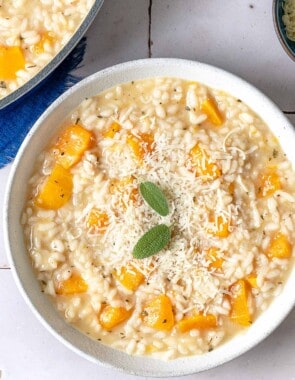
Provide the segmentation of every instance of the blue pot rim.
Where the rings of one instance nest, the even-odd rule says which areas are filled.
[[[78,43],[81,39],[93,21],[95,17],[100,9],[102,5],[104,0],[96,0],[85,18],[81,24],[73,35],[67,43],[51,61],[33,77],[27,82],[16,90],[2,99],[0,101],[0,110],[20,100],[23,96],[27,95],[47,78],[60,64],[70,53]]]

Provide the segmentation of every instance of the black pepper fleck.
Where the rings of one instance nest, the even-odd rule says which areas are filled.
[[[279,153],[276,149],[273,149],[273,158],[277,158]]]

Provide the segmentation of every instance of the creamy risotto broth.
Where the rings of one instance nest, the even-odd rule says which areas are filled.
[[[0,0],[0,99],[6,96],[17,89],[24,84],[41,70],[61,49],[69,40],[87,14],[94,3],[95,0]]]
[[[246,104],[224,92],[209,88],[199,83],[172,78],[154,78],[119,85],[83,102],[63,123],[53,140],[37,159],[35,170],[29,182],[28,198],[22,217],[27,248],[43,292],[48,295],[66,321],[99,342],[134,355],[149,355],[166,360],[208,352],[236,334],[245,332],[281,291],[294,257],[294,172],[277,139],[261,119]],[[168,226],[171,232],[170,240],[158,253],[140,260],[133,256],[133,248],[146,232],[160,224]],[[140,183],[151,181],[165,196],[169,209],[168,215],[162,217],[145,201],[139,189]]]

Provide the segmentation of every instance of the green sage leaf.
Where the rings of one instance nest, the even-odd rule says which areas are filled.
[[[163,216],[167,216],[169,213],[169,209],[167,201],[165,196],[161,190],[154,184],[151,182],[142,182],[140,185],[140,191],[142,196],[149,206],[156,211],[159,215]]]
[[[151,256],[159,252],[167,245],[170,240],[171,236],[170,228],[164,224],[160,224],[152,228],[142,236],[134,247],[132,253],[135,258],[139,259],[143,259]]]

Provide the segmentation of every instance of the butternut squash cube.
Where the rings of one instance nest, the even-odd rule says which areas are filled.
[[[74,274],[71,277],[64,281],[58,283],[56,290],[57,295],[70,295],[74,294],[83,293],[87,291],[88,287],[87,283],[84,280],[80,275]]]
[[[271,241],[266,252],[268,257],[273,258],[277,258],[282,259],[291,257],[291,245],[288,240],[287,236],[280,232],[278,232]]]
[[[220,214],[217,218],[216,227],[215,235],[222,238],[227,237],[229,234],[229,224],[227,220],[221,215]]]
[[[180,332],[184,333],[193,329],[201,329],[201,330],[213,328],[217,327],[217,320],[215,316],[210,314],[206,315],[196,314],[198,315],[194,315],[187,317],[184,318],[177,323],[177,326]]]
[[[150,134],[143,133],[138,136],[140,137],[133,135],[131,132],[127,137],[127,143],[131,149],[132,152],[134,156],[138,161],[142,161],[144,158],[145,154],[152,152],[152,145],[154,140],[152,135]]]
[[[138,190],[137,188],[133,188],[130,192],[130,193],[129,197],[130,201],[135,202],[136,202],[136,201],[138,197]]]
[[[213,235],[217,237],[224,238],[228,237],[229,233],[229,223],[227,219],[222,215],[217,215],[216,217],[211,219],[211,222],[214,222],[214,227],[207,230],[208,233]]]
[[[122,129],[121,128],[120,124],[113,122],[109,127],[103,134],[103,137],[106,138],[113,139],[117,132],[118,132]]]
[[[93,140],[93,134],[89,131],[79,125],[72,125],[67,128],[60,136],[57,142],[54,147],[55,156],[58,163],[66,169],[69,169],[81,160],[82,156],[87,149],[89,149]]]
[[[201,109],[208,117],[208,118],[214,125],[219,126],[223,124],[223,117],[215,101],[210,97],[211,98],[207,98],[201,105]]]
[[[140,272],[132,265],[131,264],[124,267],[114,273],[115,278],[127,289],[131,291],[135,291],[142,283],[144,280],[144,275]]]
[[[221,172],[218,166],[213,162],[211,160],[208,156],[208,154],[202,149],[198,143],[190,150],[189,155],[191,161],[192,169],[196,171],[196,176],[202,176],[205,181],[208,180],[214,180],[219,177],[221,176]]]
[[[120,324],[126,320],[130,317],[132,313],[132,309],[128,310],[122,307],[113,307],[109,305],[107,305],[102,311],[99,317],[99,321],[102,327],[107,330],[110,330],[116,326]]]
[[[229,194],[233,196],[235,191],[235,183],[233,182],[231,182],[228,187],[228,190]]]
[[[109,190],[111,194],[114,194],[118,192],[122,194],[123,195],[125,191],[129,191],[129,200],[133,202],[137,201],[138,193],[138,188],[136,187],[129,189],[129,185],[131,185],[134,181],[134,177],[130,176],[128,176],[121,179],[115,179],[111,180]]]
[[[246,279],[248,283],[249,283],[252,288],[256,288],[256,289],[258,288],[257,281],[257,277],[254,275],[248,275]]]
[[[25,65],[25,58],[21,48],[18,46],[0,46],[0,80],[12,80],[16,78],[16,74],[18,70],[24,69]]]
[[[32,52],[39,55],[40,54],[44,53],[45,49],[45,45],[48,44],[53,45],[53,44],[56,40],[56,38],[53,32],[49,31],[45,31],[47,32],[42,33],[40,40],[34,45],[32,47]]]
[[[87,225],[88,228],[95,231],[96,232],[100,232],[101,234],[105,233],[106,230],[109,224],[109,219],[108,214],[96,208],[93,208],[90,212],[88,216]]]
[[[39,207],[46,209],[51,209],[55,210],[60,208],[66,204],[71,197],[72,193],[73,184],[72,177],[71,173],[56,163],[51,173],[45,180],[43,184],[39,188],[35,200],[35,204]]]
[[[159,348],[158,348],[152,344],[150,344],[146,346],[146,353],[151,354],[149,353],[153,353],[159,351]]]
[[[209,264],[209,268],[221,269],[224,261],[225,260],[221,257],[220,257],[218,248],[214,247],[211,247],[210,249],[206,251],[206,259],[210,262]]]
[[[231,309],[230,318],[233,322],[243,326],[249,326],[252,322],[252,317],[249,310],[248,305],[248,292],[247,285],[245,280],[239,280],[231,286],[230,291],[232,292],[231,301]]]
[[[149,153],[152,152],[153,148],[152,145],[154,141],[154,136],[152,134],[148,133],[141,133],[140,136],[145,153]]]
[[[164,294],[161,294],[155,298],[148,303],[142,313],[143,317],[144,323],[148,326],[161,331],[169,331],[173,328],[174,324],[174,317],[173,313],[172,304],[168,296]]]
[[[260,198],[267,197],[271,196],[274,192],[281,189],[281,183],[280,178],[276,171],[275,172],[275,168],[269,168],[271,169],[267,169],[265,173],[262,173],[258,182],[257,191],[257,196]]]

